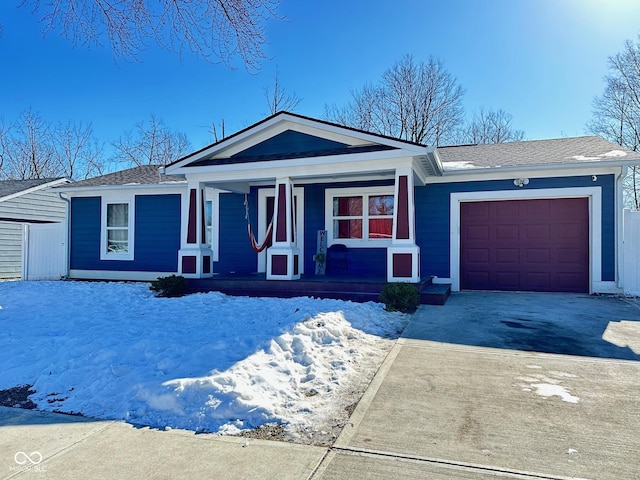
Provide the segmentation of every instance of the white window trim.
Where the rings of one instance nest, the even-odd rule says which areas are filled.
[[[469,192],[451,193],[450,206],[450,278],[453,291],[460,291],[460,204],[464,202],[537,199],[578,198],[587,197],[589,201],[589,240],[590,294],[598,290],[598,286],[602,281],[602,194],[601,187],[574,187],[572,188],[543,189]]]
[[[212,250],[212,262],[219,262],[220,225],[220,190],[206,187],[205,190],[205,202],[212,202],[212,232],[210,249]]]
[[[392,239],[372,239],[368,238],[368,222],[369,218],[368,213],[368,199],[363,204],[363,239],[333,238],[333,222],[334,218],[333,211],[333,198],[338,197],[365,196],[375,196],[388,195],[394,197],[394,211],[396,207],[395,202],[395,185],[368,187],[348,188],[333,188],[325,190],[325,227],[327,231],[327,247],[336,244],[342,244],[352,248],[382,248],[392,245]]]
[[[129,196],[125,197],[119,196],[109,196],[101,196],[101,215],[100,238],[100,260],[107,260],[130,261],[134,260],[135,244],[135,197]],[[107,251],[107,204],[128,204],[128,253],[115,253]]]

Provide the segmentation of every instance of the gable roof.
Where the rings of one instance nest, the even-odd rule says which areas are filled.
[[[241,137],[245,136],[253,131],[260,130],[265,126],[277,119],[289,120],[294,122],[310,124],[311,123],[321,127],[323,126],[345,131],[343,132],[350,132],[357,136],[375,137],[382,141],[390,141],[399,144],[404,144],[408,146],[420,147],[424,148],[426,145],[385,135],[375,133],[323,120],[286,111],[279,111],[272,115],[212,144],[208,145],[177,160],[167,165],[167,167],[182,163],[189,158],[201,158],[201,154],[210,151],[214,151],[221,150],[227,144],[235,142]],[[343,145],[344,148],[349,145]]]
[[[112,173],[76,182],[64,187],[66,189],[71,188],[88,187],[111,186],[136,185],[149,185],[172,184],[186,182],[181,176],[167,175],[160,172],[160,165],[143,165]]]
[[[494,167],[510,167],[559,164],[586,163],[627,160],[640,162],[640,152],[629,151],[598,136],[584,136],[554,139],[512,142],[493,144],[469,145],[441,147],[437,147],[437,153],[446,171],[450,171]]]
[[[62,177],[57,178],[35,179],[13,180],[8,180],[0,181],[0,202],[28,193],[31,191],[37,190],[60,184],[70,182],[66,178]]]
[[[370,172],[392,172],[397,162],[413,161],[421,177],[442,174],[441,166],[433,156],[433,148],[417,143],[368,132],[325,121],[286,112],[279,112],[233,135],[186,156],[168,165],[166,171],[175,174],[201,173],[214,176],[221,181],[251,181],[266,180],[275,176],[302,174],[305,178],[329,176],[333,174],[357,174],[367,169],[362,162],[369,162]],[[337,169],[331,173],[329,164]],[[251,176],[247,176],[247,170],[251,170]]]

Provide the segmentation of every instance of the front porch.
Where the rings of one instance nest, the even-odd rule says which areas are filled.
[[[387,282],[386,278],[370,276],[365,277],[347,276],[318,276],[310,274],[303,274],[299,280],[292,281],[284,280],[267,280],[265,273],[240,274],[215,274],[210,278],[189,279],[188,288],[190,292],[199,292],[218,291],[227,295],[257,297],[263,296],[288,298],[302,296],[346,300],[358,302],[379,301],[379,295]],[[429,276],[415,284],[419,292],[421,304],[438,305],[444,305],[451,292],[451,285],[434,284]]]

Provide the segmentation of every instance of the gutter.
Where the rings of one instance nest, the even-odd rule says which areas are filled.
[[[503,173],[516,172],[546,170],[558,171],[565,170],[574,170],[592,168],[597,169],[601,168],[604,169],[614,167],[618,168],[638,165],[640,158],[635,160],[613,161],[601,161],[585,162],[540,164],[516,166],[493,166],[469,168],[454,170],[445,170],[443,176],[445,177],[468,176],[483,173],[487,174],[505,172]]]
[[[64,201],[67,205],[66,224],[67,224],[65,261],[65,278],[69,279],[70,273],[70,252],[71,244],[70,246],[71,230],[71,220],[70,211],[71,203],[69,198],[64,197],[62,192],[58,192],[59,198]]]
[[[623,230],[624,226],[624,206],[623,183],[628,171],[628,166],[625,165],[621,168],[619,173],[615,176],[615,209],[616,231],[617,233],[616,238],[615,253],[617,261],[616,276],[616,286],[623,291],[624,287],[624,234]]]

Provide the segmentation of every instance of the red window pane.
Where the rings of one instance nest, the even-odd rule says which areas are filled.
[[[349,220],[334,220],[334,228],[333,230],[334,238],[347,239],[351,238],[354,239],[362,239],[362,219],[351,219]]]
[[[335,197],[333,203],[333,212],[334,216],[362,216],[363,212],[363,200],[361,196],[355,197]]]
[[[382,195],[380,196],[369,196],[369,215],[372,216],[393,215],[394,207],[394,195]]]
[[[379,219],[369,219],[369,238],[374,239],[392,239],[393,218],[381,218]]]

